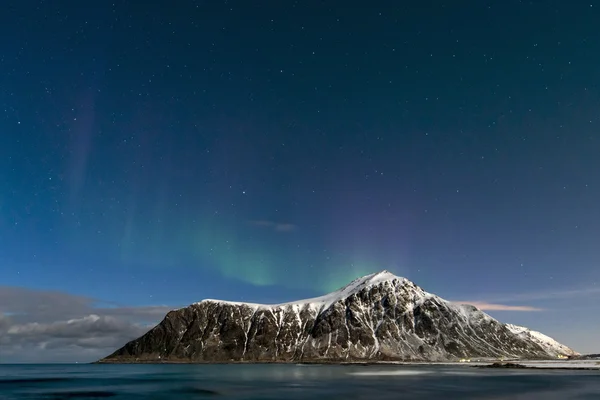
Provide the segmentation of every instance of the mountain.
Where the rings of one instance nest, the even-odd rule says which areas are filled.
[[[575,354],[577,355],[570,356],[569,359],[576,360],[600,360],[600,354],[589,354],[583,355]]]
[[[541,334],[523,328],[501,323],[473,306],[452,303],[427,292],[408,280],[384,271],[357,279],[339,290],[322,297],[274,305],[205,300],[168,313],[162,322],[141,337],[128,343],[99,362],[331,362],[354,361],[437,361],[479,357],[543,359],[574,355],[574,351]]]

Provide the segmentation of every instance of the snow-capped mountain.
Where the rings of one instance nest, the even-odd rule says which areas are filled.
[[[321,297],[273,305],[207,300],[168,313],[163,321],[143,336],[129,343],[100,362],[318,362],[398,360],[430,361],[480,357],[545,359],[563,355],[574,355],[574,351],[539,333],[499,322],[473,306],[452,303],[425,291],[408,280],[384,271],[355,280],[339,290]]]

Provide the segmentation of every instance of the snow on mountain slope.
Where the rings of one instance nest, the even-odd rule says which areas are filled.
[[[539,332],[528,329],[528,328],[510,324],[506,324],[506,327],[514,333],[518,335],[534,342],[543,347],[547,352],[556,354],[556,356],[561,355],[577,355],[579,354],[568,347],[558,342],[552,338]]]
[[[382,282],[396,280],[400,283],[408,280],[404,278],[396,276],[384,269],[383,271],[358,278],[342,288],[329,294],[313,298],[298,300],[290,302],[275,304],[265,304],[241,302],[235,302],[211,299],[206,299],[194,304],[200,304],[205,302],[209,302],[236,305],[243,305],[257,309],[261,309],[284,308],[288,306],[307,306],[315,309],[326,310],[333,304],[348,297],[353,294]]]

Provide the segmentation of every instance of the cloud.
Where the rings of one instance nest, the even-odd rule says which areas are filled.
[[[542,311],[542,309],[530,306],[510,305],[506,305],[502,304],[492,303],[477,301],[456,301],[456,303],[472,305],[476,307],[481,310],[488,311],[508,311],[529,312]]]
[[[526,301],[555,300],[556,299],[580,298],[589,297],[595,297],[600,295],[600,287],[594,287],[580,288],[573,288],[560,290],[540,291],[521,294],[510,294],[494,296],[493,302],[503,302]]]
[[[115,349],[129,340],[143,334],[148,329],[140,325],[131,323],[114,317],[91,314],[80,318],[48,323],[41,323],[35,322],[24,324],[17,324],[11,325],[2,333],[9,345],[24,346],[33,344],[43,348],[56,348],[68,345],[72,345],[82,347],[103,349],[108,347]]]
[[[265,220],[253,220],[248,222],[252,223],[250,224],[260,227],[264,227],[269,228],[277,232],[290,232],[296,230],[297,226],[293,224],[289,223],[279,223],[271,221]]]
[[[129,341],[142,335],[152,326],[159,322],[172,307],[161,306],[127,307],[111,304],[100,307],[98,301],[88,297],[53,291],[34,290],[25,288],[0,286],[0,362],[87,362],[96,360],[109,354]]]
[[[512,305],[511,303],[548,301],[570,299],[578,299],[600,297],[600,287],[593,286],[589,287],[571,288],[566,288],[559,290],[535,291],[527,293],[498,294],[487,296],[486,300],[464,301],[452,301],[456,303],[473,305],[482,310],[497,311],[542,311],[543,309],[537,307],[524,305]]]
[[[593,286],[585,288],[567,288],[560,290],[537,291],[526,293],[500,294],[486,296],[486,300],[464,301],[453,301],[458,303],[474,305],[483,310],[508,311],[541,311],[540,308],[530,306],[510,305],[505,305],[506,303],[533,302],[572,299],[578,299],[600,297],[600,287]]]

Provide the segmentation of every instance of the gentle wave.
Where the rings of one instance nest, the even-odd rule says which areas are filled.
[[[380,370],[378,371],[367,371],[353,372],[349,372],[348,375],[363,376],[410,376],[423,375],[430,374],[430,371],[406,370]]]

